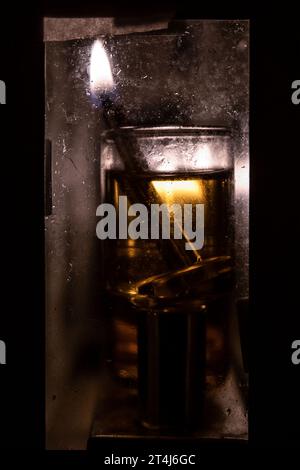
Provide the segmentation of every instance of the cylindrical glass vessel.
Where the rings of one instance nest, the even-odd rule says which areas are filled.
[[[136,383],[139,394],[141,422],[150,429],[191,429],[200,423],[205,385],[217,387],[227,375],[229,345],[228,324],[234,271],[232,194],[233,190],[233,166],[230,133],[227,128],[215,127],[168,127],[137,128],[133,127],[107,131],[102,135],[101,174],[102,202],[111,203],[116,209],[116,236],[103,242],[103,262],[105,282],[105,301],[113,326],[113,365],[116,376]],[[197,234],[196,205],[204,205],[204,244],[197,243],[197,236],[191,241],[184,224],[185,206],[191,207],[192,227]],[[153,206],[159,209],[158,227],[154,227]],[[140,223],[134,223],[138,214]],[[136,230],[130,230],[130,223]],[[147,209],[141,211],[141,205]]]

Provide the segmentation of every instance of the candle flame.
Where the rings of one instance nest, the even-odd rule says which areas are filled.
[[[107,53],[104,48],[103,44],[100,40],[96,40],[92,46],[90,64],[90,88],[93,93],[101,92],[101,93],[110,91],[113,87],[114,84],[112,74],[111,68]]]

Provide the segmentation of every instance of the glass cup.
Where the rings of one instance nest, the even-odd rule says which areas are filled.
[[[169,127],[130,127],[106,131],[102,137],[101,166],[101,202],[111,204],[116,210],[115,234],[103,241],[102,250],[105,304],[112,323],[113,337],[112,360],[115,375],[138,389],[140,422],[151,430],[188,430],[200,426],[203,409],[205,387],[216,387],[225,380],[229,364],[229,335],[228,322],[232,299],[234,263],[233,222],[233,164],[229,129],[218,127]],[[192,226],[196,234],[197,218],[196,204],[203,208],[203,244],[188,236],[184,225],[185,207],[189,207]],[[142,206],[146,208],[142,213],[134,210]],[[156,207],[160,209],[154,225]],[[138,213],[139,225],[135,222]],[[130,232],[129,226],[136,228]]]

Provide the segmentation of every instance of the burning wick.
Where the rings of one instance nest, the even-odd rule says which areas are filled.
[[[118,122],[123,113],[118,108],[118,113],[114,103],[113,102],[113,98],[115,94],[115,86],[110,63],[107,52],[105,49],[102,41],[96,40],[92,46],[90,64],[90,87],[91,93],[95,106],[102,110],[103,119],[108,129],[114,129],[119,127]]]
[[[96,40],[92,46],[90,62],[90,88],[93,101],[96,107],[102,111],[102,117],[107,129],[118,129],[120,126],[120,122],[124,121],[124,112],[121,107],[116,105],[115,101],[116,95],[116,88],[113,77],[111,65],[109,59],[108,54],[101,40]]]
[[[117,106],[115,102],[116,92],[110,62],[102,41],[96,40],[92,46],[90,64],[90,88],[93,99],[96,103],[96,106],[100,108],[102,112],[102,117],[108,130],[117,130],[121,127],[120,123],[124,122],[124,117],[125,113],[120,105]],[[138,150],[138,147],[132,138],[126,139],[117,133],[115,139],[119,154],[123,161],[126,170],[135,172],[141,170],[141,163],[145,160]]]

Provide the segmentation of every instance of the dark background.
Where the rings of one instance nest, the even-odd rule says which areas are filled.
[[[296,11],[275,7],[267,12],[227,5],[214,12],[204,5],[197,7],[184,3],[165,5],[179,18],[251,19],[250,74],[251,78],[250,139],[251,184],[250,281],[251,300],[249,341],[250,347],[250,378],[249,447],[280,447],[299,446],[300,438],[300,365],[296,366],[291,363],[291,342],[300,337],[298,292],[299,236],[298,212],[299,194],[298,186],[300,107],[291,103],[291,82],[299,78],[300,36]],[[110,5],[76,7],[75,2],[68,7],[43,5],[39,9],[27,6],[2,7],[0,37],[0,79],[5,81],[7,86],[7,105],[0,108],[2,181],[1,187],[2,287],[0,326],[0,338],[7,343],[7,365],[0,368],[0,448],[42,449],[44,445],[44,364],[45,360],[43,182],[44,124],[44,75],[42,29],[43,15],[64,16],[134,16],[161,13],[162,9],[153,2],[143,9],[137,5]]]

